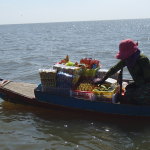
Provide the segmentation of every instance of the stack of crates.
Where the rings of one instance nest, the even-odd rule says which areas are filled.
[[[53,69],[40,69],[39,72],[42,86],[42,90],[44,91],[48,91],[51,87],[56,87],[56,77],[57,71]]]

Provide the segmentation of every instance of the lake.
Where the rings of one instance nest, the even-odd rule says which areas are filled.
[[[40,83],[39,72],[37,71],[41,68],[50,68],[55,63],[69,55],[71,61],[77,62],[84,57],[94,58],[100,60],[103,69],[108,69],[119,61],[115,57],[118,50],[119,41],[129,38],[139,42],[139,49],[150,58],[150,19],[137,19],[135,20],[122,20],[100,21],[78,22],[50,23],[6,25],[0,25],[0,77],[6,79],[21,82],[26,82],[38,84]],[[62,112],[58,110],[47,110],[37,107],[33,107],[10,103],[0,99],[0,146],[2,150],[30,150],[28,149],[37,150],[114,150],[150,150],[150,124],[142,122],[132,121],[132,123],[128,120],[121,121],[108,118],[102,118],[100,115],[98,118],[85,116],[84,114],[79,115],[68,112]],[[131,78],[126,68],[124,74],[124,78]]]

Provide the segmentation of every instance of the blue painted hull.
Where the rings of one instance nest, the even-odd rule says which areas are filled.
[[[68,108],[73,109],[96,112],[101,113],[115,115],[131,116],[150,117],[150,106],[139,106],[135,105],[119,104],[108,103],[104,102],[92,101],[87,100],[79,99],[73,97],[57,95],[52,95],[51,93],[47,92],[43,92],[40,90],[35,90],[35,96],[39,102],[45,102],[52,105],[60,106]]]

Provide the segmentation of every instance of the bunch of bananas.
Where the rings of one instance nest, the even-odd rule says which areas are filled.
[[[78,87],[77,86],[77,90],[84,91],[91,91],[95,88],[94,87],[91,83],[80,83]]]
[[[93,92],[100,91],[108,91],[112,89],[112,87],[108,85],[101,85],[99,86],[94,88]]]

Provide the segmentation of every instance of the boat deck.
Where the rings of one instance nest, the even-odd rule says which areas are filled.
[[[21,82],[15,82],[9,81],[3,84],[1,84],[0,89],[4,91],[7,91],[12,92],[19,95],[32,99],[35,99],[34,90],[37,86],[36,84],[25,83]]]

